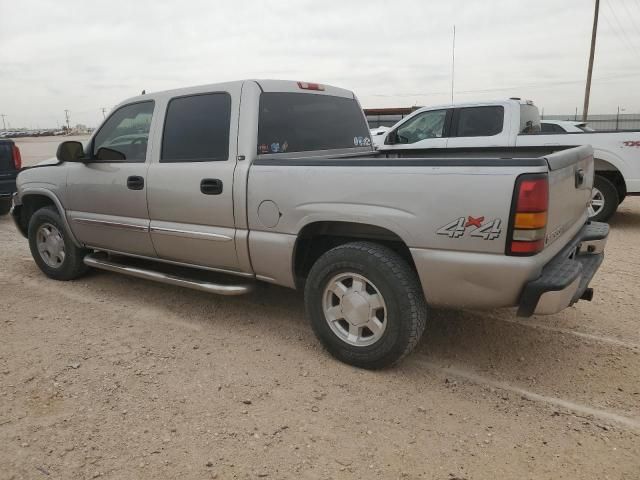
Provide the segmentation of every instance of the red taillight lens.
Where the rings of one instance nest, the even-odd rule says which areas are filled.
[[[514,194],[514,203],[512,210],[510,237],[507,242],[506,254],[511,255],[527,256],[537,254],[544,249],[547,221],[547,213],[549,201],[549,187],[547,174],[534,174],[520,176],[516,183],[516,188]]]
[[[20,170],[22,165],[22,163],[20,151],[18,147],[14,144],[12,147],[12,157],[14,165],[16,170]]]
[[[545,212],[548,207],[548,181],[545,175],[545,178],[526,179],[520,180],[519,187],[517,205],[517,212]]]
[[[297,82],[297,84],[300,89],[311,90],[320,91],[324,91],[325,89],[323,85],[317,83],[301,82]]]

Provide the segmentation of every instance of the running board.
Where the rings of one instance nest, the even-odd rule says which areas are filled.
[[[84,262],[87,266],[149,280],[171,285],[178,286],[221,295],[232,296],[247,294],[253,290],[253,284],[231,284],[227,285],[189,278],[131,266],[115,262],[99,254],[89,254],[84,257]]]

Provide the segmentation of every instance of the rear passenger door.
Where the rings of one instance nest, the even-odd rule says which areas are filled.
[[[509,120],[506,116],[504,107],[500,105],[487,105],[483,106],[464,107],[454,109],[450,137],[447,146],[448,148],[463,147],[502,147],[509,146]]]
[[[148,205],[151,237],[158,257],[166,260],[218,269],[234,271],[238,269],[238,260],[235,247],[235,233],[233,199],[233,176],[236,163],[240,86],[225,91],[205,92],[168,98],[163,105],[164,119],[159,140],[160,147],[149,169]]]

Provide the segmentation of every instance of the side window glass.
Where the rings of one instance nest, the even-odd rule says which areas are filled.
[[[442,138],[444,131],[447,110],[437,110],[425,112],[414,117],[398,128],[396,132],[399,143],[404,143],[411,144],[422,140],[434,138]]]
[[[108,161],[139,162],[145,162],[149,133],[154,107],[154,101],[146,101],[121,107],[111,115],[95,136],[93,144],[93,155],[97,160]]]
[[[555,133],[556,131],[554,127],[556,126],[553,124],[546,123],[542,123],[541,126],[541,132],[544,133]]]
[[[228,159],[229,151],[230,120],[231,110],[231,96],[226,93],[212,93],[173,98],[168,104],[163,134],[162,147],[160,162],[185,162],[224,161]]]
[[[501,106],[482,106],[480,107],[472,107],[460,108],[458,111],[458,118],[457,137],[469,137],[492,136],[502,133],[504,120],[504,108]]]

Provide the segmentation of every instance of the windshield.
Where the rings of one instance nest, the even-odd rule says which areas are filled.
[[[364,115],[355,99],[316,94],[300,93],[262,93],[260,99],[259,125],[258,130],[258,154],[267,154],[321,150],[342,149],[371,146],[371,138]]]

